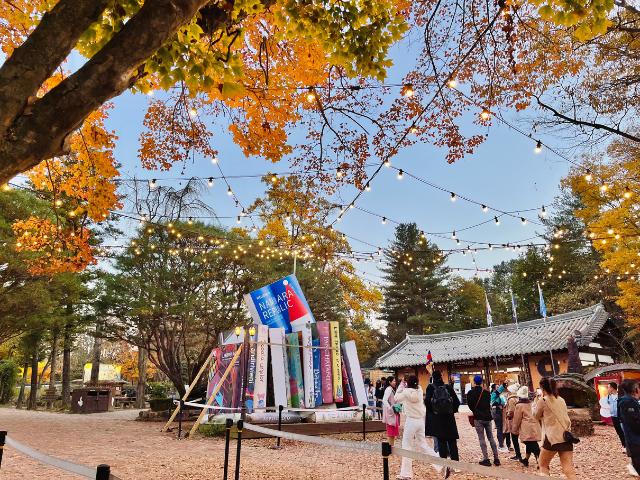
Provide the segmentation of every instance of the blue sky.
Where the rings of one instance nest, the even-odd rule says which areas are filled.
[[[558,193],[559,181],[568,171],[568,163],[546,149],[538,154],[534,153],[535,142],[496,121],[487,131],[488,139],[475,153],[453,164],[447,164],[441,151],[428,144],[419,144],[401,151],[392,161],[393,165],[452,191],[499,209],[509,211],[536,208],[550,204]],[[372,190],[361,197],[358,206],[400,221],[416,222],[423,231],[441,232],[455,230],[493,218],[493,213],[483,213],[480,207],[460,200],[451,203],[449,193],[433,189],[406,176],[402,181],[396,180],[396,170],[384,169],[372,184]],[[107,125],[119,135],[115,157],[123,165],[122,174],[126,177],[157,178],[164,184],[172,183],[161,178],[180,176],[181,165],[167,172],[148,172],[141,167],[137,154],[144,113],[149,99],[146,95],[126,93],[115,100]],[[276,165],[259,158],[246,158],[233,143],[226,129],[217,129],[212,144],[219,152],[220,165],[225,175],[256,174],[272,171],[285,171],[289,169],[286,161]],[[523,226],[519,219],[503,217],[498,228],[494,222],[457,234],[462,240],[498,243],[514,243],[542,232],[541,227],[530,224]],[[393,236],[393,223],[382,225],[380,219],[352,209],[335,227],[353,237],[384,247]],[[206,194],[205,199],[218,215],[232,217],[222,223],[233,227],[238,210],[220,181]],[[229,180],[235,193],[244,205],[248,205],[264,191],[259,179]],[[411,68],[411,55],[406,54],[405,46],[401,45],[392,52],[391,57],[396,63],[389,73],[388,83],[401,83],[403,77]],[[478,267],[484,269],[516,256],[514,251],[496,250],[475,253]],[[220,175],[209,159],[200,158],[185,168],[185,175],[205,177]],[[475,268],[471,256],[458,253],[449,258],[450,267]],[[360,262],[357,267],[371,280],[380,281],[376,264]],[[456,248],[455,240],[431,237],[442,248]],[[356,190],[346,186],[340,193],[345,201],[351,200]],[[554,147],[554,138],[538,130],[536,137]],[[463,120],[465,128],[477,130],[471,115]],[[371,250],[368,246],[352,240],[353,250]],[[518,123],[522,118],[506,112],[510,122]],[[535,220],[535,211],[526,215]]]

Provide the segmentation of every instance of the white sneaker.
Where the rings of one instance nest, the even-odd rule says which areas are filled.
[[[628,464],[627,467],[627,469],[630,475],[635,476],[639,476],[632,464]]]
[[[508,453],[509,451],[510,450],[506,447],[498,447],[498,451],[504,453]]]

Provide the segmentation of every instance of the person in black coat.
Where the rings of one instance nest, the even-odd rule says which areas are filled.
[[[449,458],[458,462],[459,458],[457,443],[459,437],[455,417],[460,405],[459,399],[451,385],[444,383],[440,370],[434,370],[432,374],[432,382],[427,388],[425,397],[426,415],[426,420],[425,431],[427,436],[437,437],[439,456],[442,458]],[[445,390],[450,400],[450,405],[446,405],[447,401]]]

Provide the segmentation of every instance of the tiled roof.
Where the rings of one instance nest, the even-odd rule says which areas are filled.
[[[600,331],[608,319],[608,315],[601,303],[587,308],[542,319],[520,322],[518,326],[514,324],[499,325],[492,328],[484,328],[428,335],[408,335],[402,342],[380,357],[376,363],[378,368],[393,368],[425,364],[427,352],[431,351],[434,363],[438,363],[485,358],[492,358],[495,350],[501,356],[519,355],[521,353],[535,353],[566,348],[568,336],[580,330],[583,345],[588,345]]]
[[[585,374],[585,381],[591,381],[594,377],[603,375],[611,372],[624,371],[640,371],[640,364],[634,363],[621,363],[619,364],[609,365],[596,368]]]

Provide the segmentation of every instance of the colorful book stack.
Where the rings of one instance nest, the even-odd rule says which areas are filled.
[[[274,406],[306,409],[319,408],[324,405],[359,406],[366,403],[366,393],[354,341],[340,342],[339,322],[316,322],[295,276],[291,275],[244,296],[256,326],[256,334],[252,337],[243,362],[238,361],[224,383],[213,403],[220,406],[240,406],[242,374],[239,365],[246,365],[245,404],[248,411],[263,411],[267,406],[267,398],[273,398]],[[225,332],[221,337],[221,347],[215,349],[209,374],[208,395],[212,392],[224,373],[234,352],[244,340],[244,336]],[[269,361],[271,366],[271,378],[267,378]]]

